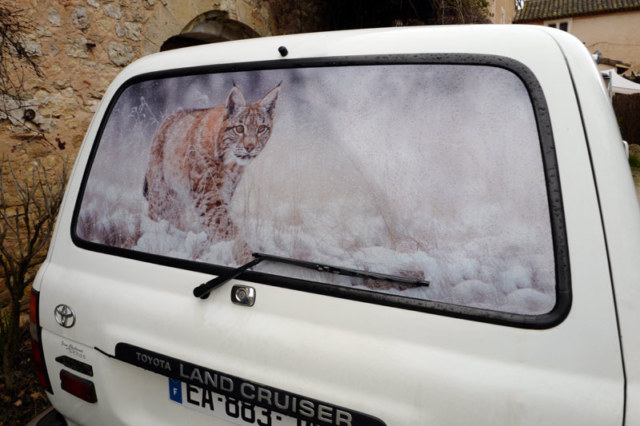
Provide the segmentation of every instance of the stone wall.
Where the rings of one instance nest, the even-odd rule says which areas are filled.
[[[103,94],[113,79],[125,66],[141,56],[157,52],[164,41],[181,32],[200,15],[212,11],[222,11],[227,18],[249,27],[261,37],[278,33],[267,2],[257,0],[3,0],[11,7],[22,10],[27,23],[33,26],[34,31],[26,35],[24,43],[28,53],[39,65],[45,77],[28,75],[20,97],[23,101],[21,107],[12,110],[9,117],[0,117],[0,154],[20,162],[60,155],[62,150],[72,159],[79,148],[86,130]],[[23,125],[39,132],[43,137],[35,138]]]
[[[159,51],[163,42],[193,25],[204,14],[213,12],[260,36],[265,36],[278,33],[275,22],[270,16],[269,2],[261,0],[0,0],[9,7],[20,10],[25,23],[34,29],[22,39],[26,52],[39,66],[42,72],[42,77],[26,72],[22,92],[0,100],[11,108],[8,116],[0,114],[0,155],[2,159],[9,159],[19,175],[28,176],[35,158],[40,160],[48,170],[59,169],[61,161],[72,163],[80,147],[86,130],[107,88],[118,73],[127,65],[139,57]],[[8,294],[0,278],[0,309],[6,306]],[[12,205],[11,183],[7,181],[8,205]],[[6,168],[1,173],[10,181],[11,177]],[[22,302],[28,304],[28,296]]]

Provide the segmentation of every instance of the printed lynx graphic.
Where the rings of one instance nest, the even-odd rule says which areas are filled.
[[[478,65],[381,64],[206,72],[154,77],[129,83],[112,103],[101,132],[77,214],[75,230],[78,240],[117,254],[148,255],[162,264],[177,260],[235,268],[251,260],[251,251],[297,260],[429,281],[430,285],[405,287],[384,281],[344,276],[272,262],[259,263],[251,271],[292,279],[480,309],[532,315],[549,312],[556,304],[556,272],[550,210],[536,118],[527,87],[517,75],[500,67]]]
[[[211,241],[235,240],[238,236],[238,229],[230,215],[230,203],[247,165],[260,154],[271,136],[276,104],[280,88],[279,84],[256,103],[247,104],[240,89],[234,86],[229,95],[226,104],[206,109],[180,111],[165,120],[154,135],[149,164],[144,183],[144,194],[149,203],[148,213],[150,218],[157,221],[165,219],[181,230],[187,231],[193,228],[194,223],[201,223]],[[240,241],[233,251],[242,250],[235,257],[247,258],[250,252],[244,241]]]

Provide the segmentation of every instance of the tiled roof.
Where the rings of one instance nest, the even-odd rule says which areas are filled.
[[[568,17],[576,16],[600,14],[633,10],[640,10],[640,0],[526,0],[522,9],[518,11],[514,19],[514,23],[520,23],[533,21],[557,19]]]

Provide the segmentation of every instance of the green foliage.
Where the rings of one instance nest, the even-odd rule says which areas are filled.
[[[629,157],[629,164],[632,169],[635,169],[640,171],[640,157],[633,154],[630,154]]]

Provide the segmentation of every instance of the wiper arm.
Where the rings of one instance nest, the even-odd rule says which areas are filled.
[[[248,269],[256,265],[264,260],[263,258],[256,258],[251,261],[225,274],[223,274],[213,279],[194,288],[193,293],[196,298],[206,299],[211,291],[220,286],[226,282],[236,277]]]
[[[193,292],[195,297],[206,299],[211,291],[228,281],[236,277],[248,269],[263,261],[270,261],[279,263],[288,264],[304,268],[323,272],[366,279],[381,280],[417,286],[429,286],[429,281],[421,280],[398,276],[340,267],[319,263],[277,256],[261,253],[252,253],[255,259],[233,270],[226,274],[221,275],[195,288]]]

